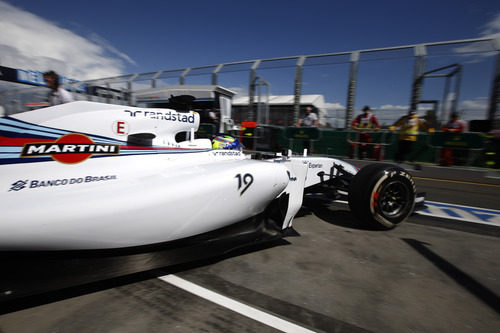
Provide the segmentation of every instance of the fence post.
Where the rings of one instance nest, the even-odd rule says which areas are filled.
[[[191,68],[186,68],[180,76],[179,79],[179,83],[180,85],[184,85],[185,83],[185,78],[187,75],[191,70]]]
[[[298,122],[300,111],[301,88],[302,82],[302,72],[303,64],[305,63],[306,57],[303,56],[298,58],[296,65],[296,72],[294,86],[294,103],[293,122],[292,126],[295,126]]]
[[[151,81],[151,86],[152,88],[156,88],[157,84],[156,86],[157,78],[165,71],[161,70],[157,72],[156,73],[152,78]]]
[[[128,101],[129,105],[132,105],[133,101],[132,94],[132,84],[133,80],[135,80],[139,75],[140,74],[135,74],[127,80],[127,85]]]
[[[488,114],[488,119],[492,125],[492,129],[496,130],[500,129],[500,119],[498,116],[498,111],[499,113],[498,107],[500,100],[500,37],[497,37],[493,42],[496,50],[497,50],[495,70],[494,71],[494,76],[492,86],[492,91],[490,99],[490,104]]]
[[[356,51],[356,52],[351,53],[350,62],[351,62],[350,67],[347,102],[345,114],[345,128],[350,130],[351,125],[351,121],[354,109],[354,103],[355,95],[357,80],[358,64],[360,56],[360,52]]]
[[[211,84],[213,85],[217,85],[218,72],[221,70],[224,65],[225,64],[219,64],[214,70],[212,73],[212,77]]]
[[[255,99],[255,85],[257,78],[256,71],[259,66],[261,62],[261,60],[256,60],[251,67],[250,74],[249,94],[248,109],[248,121],[252,122],[255,121],[254,101]]]
[[[415,62],[414,65],[414,73],[412,87],[412,93],[410,105],[410,110],[415,110],[417,109],[421,94],[423,83],[423,78],[425,70],[426,54],[426,49],[425,45],[418,45],[414,47]]]

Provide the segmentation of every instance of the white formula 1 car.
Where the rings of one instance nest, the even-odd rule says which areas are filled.
[[[0,118],[0,251],[133,249],[156,246],[186,249],[185,253],[207,253],[221,251],[283,236],[292,226],[292,221],[302,204],[305,193],[323,193],[334,199],[348,199],[351,210],[359,219],[378,227],[391,229],[411,215],[420,199],[416,194],[415,183],[406,171],[390,164],[372,164],[360,170],[345,162],[334,158],[282,155],[263,160],[253,159],[240,150],[213,149],[210,139],[195,139],[194,134],[199,125],[199,115],[192,111],[184,112],[167,109],[140,108],[80,101]],[[179,134],[187,139],[179,142]]]

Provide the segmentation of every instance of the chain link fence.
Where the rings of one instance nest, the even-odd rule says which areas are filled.
[[[301,95],[319,94],[324,96],[325,103],[322,107],[327,113],[326,127],[335,128],[349,128],[351,120],[364,105],[370,105],[383,126],[388,126],[411,109],[415,109],[423,116],[427,116],[438,124],[445,122],[453,111],[457,112],[468,122],[478,120],[488,123],[495,129],[500,129],[498,105],[500,97],[500,42],[497,37],[429,43],[335,53],[252,60],[206,66],[163,70],[147,73],[133,74],[69,84],[67,89],[77,91],[85,84],[85,92],[74,92],[75,99],[120,104],[135,105],[134,92],[148,88],[182,84],[191,85],[220,85],[237,92],[239,96],[248,96],[249,102],[245,117],[248,122],[258,120],[257,102],[266,99],[258,97],[262,90],[259,84],[265,82],[268,95],[294,95],[293,104],[288,110],[295,121],[300,117]],[[44,87],[25,88],[17,84],[0,91],[0,102],[6,115],[35,108],[38,103],[45,101],[48,89]]]

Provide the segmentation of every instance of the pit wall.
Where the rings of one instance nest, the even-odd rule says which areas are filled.
[[[359,137],[357,132],[350,130],[342,130],[307,128],[288,128],[273,126],[263,126],[233,133],[234,136],[238,136],[248,150],[273,152],[291,149],[295,154],[303,154],[304,147],[308,149],[310,154],[331,156],[342,158],[359,158],[357,151],[359,144]],[[449,133],[437,131],[433,133],[420,133],[411,151],[407,156],[407,160],[421,163],[436,164],[442,164],[442,151],[446,149],[452,150],[453,160],[452,165],[459,165],[499,169],[500,142],[499,138],[485,133]],[[398,146],[398,132],[383,130],[371,133],[372,142],[369,146],[367,155],[362,157],[367,159],[380,160],[393,162]]]

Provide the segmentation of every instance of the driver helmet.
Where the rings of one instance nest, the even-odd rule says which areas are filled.
[[[212,141],[212,148],[215,149],[225,149],[238,150],[242,150],[244,147],[240,142],[238,139],[228,135],[218,134]]]

